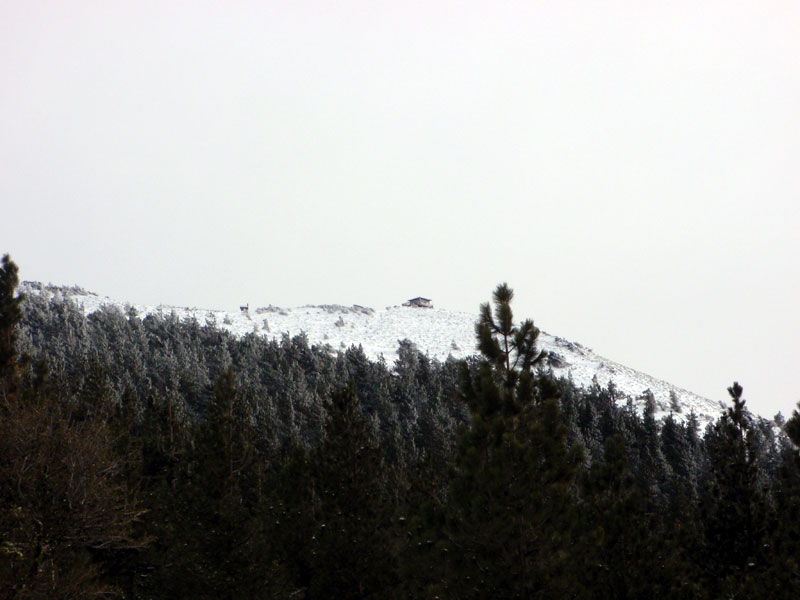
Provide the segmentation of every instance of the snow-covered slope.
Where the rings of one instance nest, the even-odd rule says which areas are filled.
[[[250,308],[232,313],[219,310],[166,306],[151,306],[121,302],[77,288],[54,287],[25,281],[20,288],[26,294],[60,295],[80,306],[87,315],[106,305],[117,306],[126,311],[132,307],[141,318],[150,314],[175,315],[179,318],[195,319],[201,324],[212,323],[238,336],[251,333],[276,338],[304,333],[312,345],[327,345],[332,352],[360,345],[369,358],[376,359],[382,356],[390,366],[396,358],[399,339],[408,339],[430,357],[443,361],[450,357],[463,358],[475,353],[474,325],[478,315],[435,308],[419,308],[396,306],[378,310],[360,306],[323,305],[282,308],[271,306]],[[703,424],[715,420],[723,409],[723,405],[605,358],[580,344],[541,331],[538,345],[555,357],[548,362],[556,376],[570,377],[576,384],[589,387],[595,378],[602,387],[613,381],[619,392],[635,399],[649,389],[655,396],[659,417],[670,413],[671,396],[676,397],[681,410],[675,416],[682,419],[693,410]]]

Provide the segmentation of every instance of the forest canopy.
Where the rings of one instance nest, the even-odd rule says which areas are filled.
[[[692,414],[656,419],[652,395],[626,403],[613,386],[581,388],[551,375],[536,344],[539,332],[532,320],[514,320],[511,287],[500,284],[476,324],[476,357],[436,362],[403,340],[394,365],[371,361],[356,347],[333,354],[300,336],[274,341],[253,334],[237,338],[212,325],[106,307],[88,316],[63,298],[17,295],[17,266],[6,255],[0,271],[0,596],[80,598],[101,594],[133,598],[722,598],[791,598],[800,587],[800,458],[800,415],[796,410],[783,429],[748,412],[741,385],[729,388],[732,406],[704,429]]]

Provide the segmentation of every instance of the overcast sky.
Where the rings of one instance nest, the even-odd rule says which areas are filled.
[[[0,0],[0,252],[10,252],[25,279],[72,284],[127,301],[232,309],[240,305],[358,304],[382,308],[421,294],[443,308],[474,312],[501,280],[516,289],[516,317],[532,317],[541,328],[589,346],[601,354],[710,398],[723,399],[733,379],[741,382],[751,408],[767,416],[790,413],[800,398],[800,83],[800,3],[789,1],[466,2],[462,1],[268,2]]]

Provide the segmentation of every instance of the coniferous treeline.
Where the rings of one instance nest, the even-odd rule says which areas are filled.
[[[5,257],[0,280],[0,598],[79,598],[102,594],[138,598],[793,598],[800,587],[800,462],[795,444],[746,410],[740,385],[730,387],[733,406],[702,432],[695,416],[656,420],[653,396],[644,395],[642,413],[623,403],[613,386],[582,389],[548,375],[532,321],[515,324],[511,310],[512,290],[500,285],[475,326],[480,357],[465,362],[430,360],[405,341],[393,366],[371,361],[357,347],[334,355],[300,337],[272,341],[253,335],[238,339],[213,326],[104,308],[88,317],[62,298],[16,297],[16,265]],[[800,415],[796,411],[784,430],[800,444]]]

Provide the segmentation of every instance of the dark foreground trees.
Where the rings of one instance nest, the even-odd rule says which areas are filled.
[[[112,428],[100,417],[78,417],[83,411],[64,403],[48,380],[45,371],[29,371],[25,381],[20,376],[20,368],[15,349],[15,329],[21,315],[19,308],[20,298],[14,295],[17,279],[16,266],[6,255],[0,275],[0,353],[2,360],[0,367],[0,598],[77,598],[116,593],[115,587],[103,581],[100,558],[111,567],[119,552],[140,547],[147,539],[134,535],[134,524],[143,513],[127,483],[126,462],[118,453]]]
[[[0,531],[0,594],[4,597],[43,597],[76,598],[113,591],[113,587],[102,583],[100,568],[95,559],[100,556],[111,558],[113,552],[140,547],[144,540],[133,535],[133,525],[142,512],[126,485],[123,462],[114,450],[114,440],[109,426],[97,420],[74,421],[66,408],[55,404],[51,398],[31,398],[26,396],[0,409]]]

